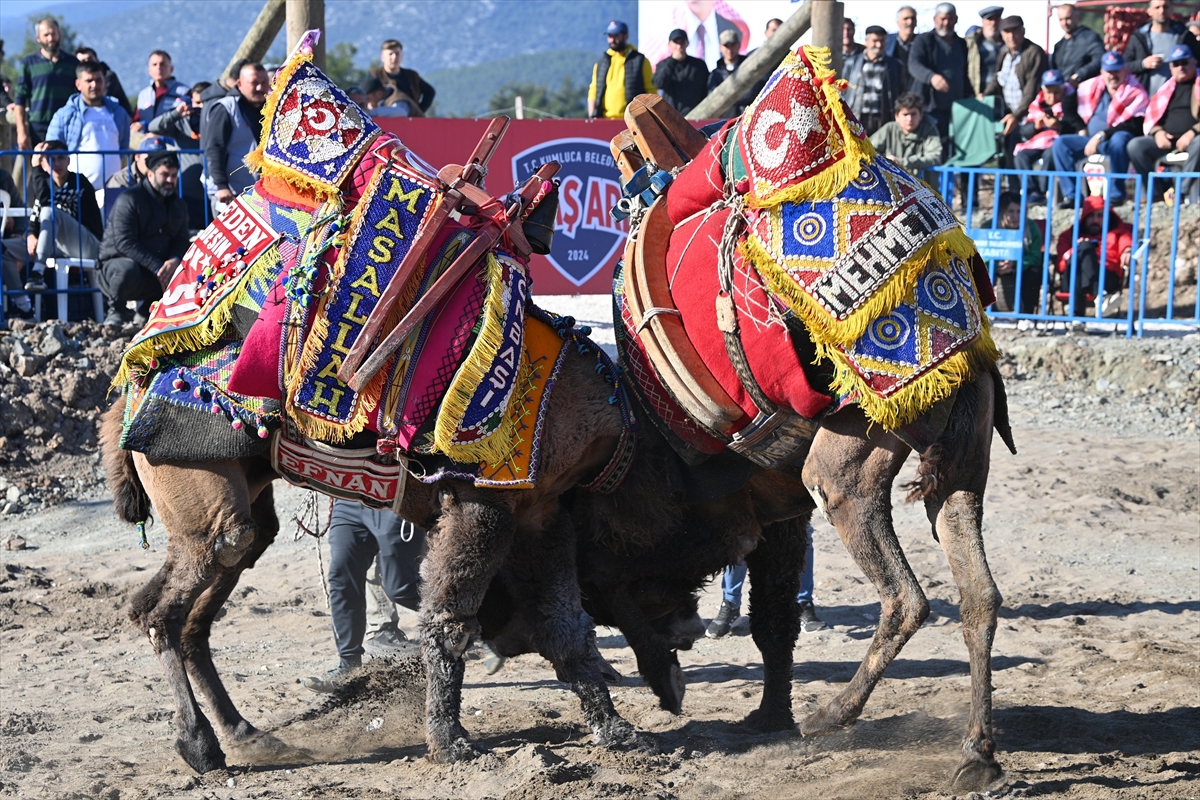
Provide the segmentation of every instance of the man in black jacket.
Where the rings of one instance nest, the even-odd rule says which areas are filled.
[[[1177,44],[1186,45],[1196,58],[1200,60],[1200,44],[1184,24],[1171,19],[1171,3],[1167,0],[1150,0],[1146,8],[1151,20],[1135,30],[1130,36],[1124,55],[1130,71],[1151,96],[1172,77],[1165,58]]]
[[[660,89],[664,100],[683,115],[687,114],[703,100],[707,93],[708,68],[702,60],[686,54],[689,42],[686,32],[681,29],[674,29],[669,36],[670,57],[664,59],[658,63],[653,78],[654,86]]]
[[[1080,24],[1080,15],[1073,4],[1062,4],[1055,9],[1064,37],[1054,45],[1051,61],[1052,67],[1063,74],[1067,82],[1076,87],[1085,80],[1098,76],[1100,71],[1100,61],[1105,51],[1102,38],[1096,32]]]
[[[144,318],[148,313],[149,304],[162,296],[164,287],[173,275],[188,247],[188,214],[186,204],[177,194],[179,168],[178,157],[171,151],[158,151],[147,156],[148,174],[138,186],[123,193],[109,216],[100,250],[100,286],[111,307],[104,323],[120,325],[134,318],[125,306],[129,300],[139,301],[138,313]]]
[[[863,126],[869,136],[891,120],[895,100],[903,93],[902,86],[903,68],[897,60],[886,55],[884,51],[887,32],[880,26],[873,25],[866,28],[864,50],[846,57],[843,74],[849,85],[843,96],[846,102]]]
[[[436,90],[414,70],[402,68],[403,46],[398,40],[388,39],[381,44],[381,67],[372,68],[363,86],[363,90],[374,109],[379,107],[381,116],[398,116],[423,117],[435,100]],[[393,113],[382,113],[382,109],[388,109]]]
[[[944,2],[935,7],[934,30],[917,35],[910,50],[908,70],[912,80],[912,90],[920,94],[925,102],[924,113],[935,122],[944,141],[948,136],[952,105],[955,101],[971,95],[967,72],[967,49],[965,41],[954,30],[958,18],[954,4]]]

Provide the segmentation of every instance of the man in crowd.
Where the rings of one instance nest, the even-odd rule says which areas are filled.
[[[364,93],[376,107],[392,109],[391,116],[423,117],[433,103],[436,93],[435,88],[421,78],[417,71],[401,67],[403,56],[403,46],[398,40],[388,39],[381,44],[381,66],[372,68],[364,84]]]
[[[1056,244],[1056,263],[1059,291],[1069,292],[1071,287],[1071,268],[1074,250],[1078,249],[1078,254],[1073,257],[1076,262],[1075,293],[1068,300],[1068,314],[1075,316],[1082,315],[1092,303],[1085,295],[1099,296],[1100,276],[1104,275],[1104,290],[1106,294],[1120,291],[1124,284],[1124,273],[1131,261],[1133,241],[1131,225],[1120,218],[1114,209],[1110,208],[1103,267],[1100,262],[1100,245],[1104,231],[1103,223],[1105,199],[1097,194],[1084,198],[1080,212],[1079,235],[1073,242],[1074,226],[1069,224],[1060,234]]]
[[[37,143],[45,140],[47,131],[55,113],[65,105],[75,91],[77,59],[73,55],[60,52],[61,33],[58,22],[52,16],[39,20],[35,28],[39,50],[22,59],[17,83],[14,94],[14,111],[18,150],[29,150]]]
[[[991,6],[980,10],[981,24],[978,30],[966,36],[968,81],[971,92],[981,95],[989,85],[995,75],[1004,51],[1004,43],[999,26],[1004,8],[997,6]]]
[[[747,57],[740,54],[741,35],[737,29],[732,28],[722,31],[719,37],[721,58],[708,76],[708,93],[712,94],[724,81],[731,77]],[[754,99],[753,88],[744,94],[724,113],[727,118],[735,117],[741,114]]]
[[[688,42],[687,33],[680,29],[673,29],[668,37],[670,56],[660,61],[654,72],[653,83],[660,90],[664,100],[685,116],[703,100],[707,93],[708,69],[704,62],[687,54]]]
[[[207,188],[214,215],[220,214],[236,195],[253,185],[255,179],[244,163],[244,157],[257,147],[261,132],[262,110],[269,87],[267,72],[259,62],[247,62],[241,66],[235,85],[225,96],[211,103],[204,116],[203,141],[207,166]]]
[[[1018,266],[1015,260],[1000,260],[996,262],[994,284],[996,296],[995,310],[1003,312],[1037,313],[1040,296],[1043,259],[1043,238],[1040,228],[1032,220],[1025,218],[1022,255],[1019,269],[1021,282],[1019,306],[1016,301]],[[1001,193],[999,200],[999,223],[994,226],[990,217],[980,223],[980,228],[989,229],[994,227],[1011,230],[1021,229],[1021,197],[1019,193],[1009,191]]]
[[[200,122],[205,102],[202,95],[211,85],[207,82],[200,82],[191,87],[190,102],[177,102],[174,108],[150,121],[149,130],[152,135],[176,142],[181,149],[201,149]],[[189,211],[189,227],[195,231],[204,228],[208,221],[206,213],[206,196],[203,171],[203,156],[195,153],[180,153],[180,183],[183,196]]]
[[[1197,62],[1189,48],[1181,43],[1169,53],[1167,61],[1172,77],[1150,98],[1144,120],[1144,135],[1132,139],[1128,145],[1128,156],[1133,167],[1143,180],[1154,169],[1158,159],[1175,152],[1185,152],[1188,156],[1182,170],[1187,173],[1200,171],[1200,84],[1197,80]],[[1153,201],[1159,200],[1172,181],[1155,181]],[[1191,193],[1194,179],[1187,179],[1181,186],[1184,195]]]
[[[894,120],[884,125],[869,138],[877,152],[915,175],[928,168],[941,164],[943,148],[937,128],[923,113],[923,102],[920,96],[912,92],[906,92],[897,98],[894,105]]]
[[[7,315],[22,319],[29,320],[33,318],[33,308],[29,294],[19,293],[23,286],[21,271],[31,256],[27,253],[25,239],[21,237],[16,218],[8,217],[0,228],[0,286],[7,292],[14,292],[0,298],[0,308],[4,309]],[[10,172],[0,166],[0,191],[7,192],[12,206],[24,206],[23,197]],[[7,297],[7,306],[3,298]],[[20,227],[24,227],[23,220]]]
[[[853,20],[845,18],[843,22],[843,61],[854,55],[860,54],[863,50],[863,46],[855,41],[856,26]]]
[[[80,46],[75,49],[75,56],[80,63],[97,63],[102,70],[104,77],[107,95],[117,101],[126,112],[132,121],[134,111],[117,74],[105,62],[101,61],[93,47]]]
[[[954,30],[958,18],[954,4],[941,3],[935,7],[934,30],[916,36],[910,51],[908,70],[913,82],[913,88],[923,99],[925,116],[930,118],[943,138],[948,136],[951,111],[954,101],[974,94],[968,81],[966,43]]]
[[[1048,60],[1045,51],[1041,47],[1025,38],[1023,19],[1018,16],[1010,16],[1003,19],[999,25],[1005,46],[997,71],[983,92],[985,96],[1002,96],[1006,112],[1002,119],[1005,142],[1002,159],[1002,167],[1013,168],[1013,151],[1020,139],[1018,127],[1025,119],[1030,106],[1039,90],[1041,77],[1048,67]],[[1021,180],[1016,176],[1009,176],[1009,190],[1019,191]]]
[[[915,38],[916,18],[916,10],[911,6],[900,7],[896,18],[898,31],[887,35],[885,43],[885,51],[886,55],[897,60],[901,65],[903,70],[901,92],[909,91],[911,81],[908,71],[908,63],[911,46]]]
[[[148,173],[141,183],[121,194],[109,216],[100,247],[100,287],[110,306],[104,323],[120,325],[135,319],[127,307],[128,301],[138,301],[138,316],[143,319],[148,316],[149,304],[161,297],[189,245],[187,207],[177,194],[179,166],[176,154],[170,151],[159,151],[148,154],[146,161]]]
[[[420,595],[419,565],[424,555],[426,534],[391,511],[371,509],[357,502],[339,499],[334,501],[328,535],[330,550],[329,583],[331,616],[339,659],[338,666],[320,677],[309,677],[302,680],[304,687],[317,692],[332,692],[344,683],[346,677],[361,666],[364,653],[364,638],[367,626],[367,573],[376,557],[382,585],[389,600],[413,610],[419,609]],[[396,640],[388,650],[399,652],[403,634],[396,628]]]
[[[1110,51],[1101,58],[1101,76],[1083,82],[1077,90],[1079,117],[1086,127],[1077,133],[1060,135],[1054,140],[1051,149],[1055,169],[1062,172],[1074,172],[1078,159],[1099,153],[1108,157],[1111,166],[1109,172],[1122,177],[1128,170],[1127,144],[1142,131],[1144,114],[1148,101],[1148,94],[1126,67],[1125,59],[1118,52]],[[1059,208],[1074,208],[1074,177],[1064,176],[1058,180],[1064,198],[1059,203]],[[1119,205],[1125,201],[1125,180],[1119,177],[1110,183],[1113,205]]]
[[[865,30],[865,47],[860,53],[847,57],[842,73],[849,85],[844,94],[845,101],[862,124],[869,136],[888,122],[887,112],[893,110],[895,99],[901,94],[902,78],[902,68],[899,61],[884,54],[886,31],[882,27],[873,25]]]
[[[1184,24],[1171,19],[1171,3],[1167,0],[1149,0],[1146,10],[1151,20],[1130,33],[1124,56],[1131,72],[1141,83],[1148,93],[1153,95],[1172,77],[1165,59],[1178,43],[1185,45],[1192,51],[1194,57],[1200,58],[1200,44]]]
[[[152,82],[140,91],[137,98],[137,107],[134,118],[138,132],[146,132],[153,119],[169,111],[181,102],[186,104],[191,92],[187,85],[173,77],[174,70],[171,56],[165,50],[154,50],[150,55],[148,61],[148,72]]]
[[[594,66],[588,96],[588,118],[623,119],[625,109],[629,102],[639,94],[656,92],[648,59],[628,42],[628,27],[624,21],[615,20],[610,22],[606,30],[608,49]]]
[[[151,135],[144,138],[137,148],[137,152],[131,157],[127,166],[114,175],[110,176],[105,184],[105,188],[127,188],[138,185],[147,175],[146,158],[150,153],[170,149],[176,146],[175,140],[163,136]]]
[[[45,154],[39,158],[39,167],[31,170],[28,200],[32,201],[26,239],[27,253],[36,259],[25,287],[26,291],[43,291],[47,288],[44,279],[45,260],[51,257],[97,259],[99,251],[99,238],[103,233],[100,210],[93,187],[85,177],[71,171],[67,143],[50,139],[34,147]]]
[[[1074,4],[1063,4],[1054,9],[1064,36],[1054,45],[1051,63],[1053,67],[1061,72],[1072,86],[1076,87],[1085,80],[1098,76],[1100,71],[1100,60],[1104,53],[1103,41],[1096,32],[1080,24],[1080,15]]]
[[[78,93],[71,96],[66,104],[55,113],[47,130],[48,139],[66,141],[67,149],[73,151],[113,151],[129,148],[130,122],[124,109],[112,98],[107,96],[103,72],[98,62],[78,63],[76,85]],[[103,190],[108,177],[120,173],[122,168],[120,154],[112,152],[102,154],[82,152],[76,156],[72,156],[73,166],[86,177],[97,191]]]
[[[1042,87],[1030,106],[1025,120],[1020,129],[1020,142],[1014,147],[1014,164],[1017,169],[1034,170],[1037,160],[1042,158],[1059,134],[1077,131],[1086,127],[1078,115],[1078,101],[1075,88],[1066,82],[1061,70],[1051,69],[1043,73],[1041,81]],[[1030,190],[1028,204],[1044,202],[1047,182],[1045,178],[1036,178],[1029,181]]]

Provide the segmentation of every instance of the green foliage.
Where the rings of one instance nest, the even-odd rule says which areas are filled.
[[[523,97],[526,116],[531,117],[548,116],[554,118],[581,118],[586,116],[587,85],[576,86],[569,76],[564,76],[559,89],[552,92],[545,84],[510,82],[505,84],[490,98],[488,110],[492,112],[512,113],[516,97]]]
[[[497,110],[492,101],[501,102],[497,96],[507,91],[511,98],[500,109],[512,107],[511,97],[519,93],[525,98],[526,107],[566,117],[584,117],[586,113],[586,92],[597,53],[579,50],[555,50],[509,57],[472,66],[435,71],[422,76],[437,89],[436,115],[445,117],[478,115]],[[539,88],[546,94],[535,99],[525,86]],[[522,85],[520,93],[512,90],[512,85]],[[559,87],[556,92],[548,87]]]
[[[357,45],[349,42],[339,42],[326,52],[326,73],[339,87],[346,88],[353,86],[360,86],[366,75],[366,70],[355,66],[354,59],[358,51]]]
[[[66,23],[61,15],[40,13],[28,15],[28,26],[26,30],[22,49],[7,59],[5,74],[15,77],[18,72],[21,59],[39,50],[40,46],[36,40],[36,25],[38,21],[47,17],[55,19],[59,24],[61,34],[60,47],[61,52],[73,54],[76,47],[79,43],[76,31]]]

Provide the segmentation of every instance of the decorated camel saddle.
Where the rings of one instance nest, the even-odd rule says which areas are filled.
[[[229,459],[269,453],[276,470],[293,482],[379,507],[398,507],[407,474],[429,482],[451,475],[489,486],[523,488],[535,485],[544,412],[568,344],[594,356],[613,374],[605,356],[578,330],[529,303],[528,255],[548,251],[557,199],[553,162],[508,196],[495,199],[479,186],[507,120],[495,120],[466,164],[436,170],[379,127],[312,63],[310,50],[299,47],[275,79],[265,106],[262,140],[247,160],[260,179],[209,225],[193,243],[147,323],[127,347],[116,382],[128,397],[121,446],[158,458]]]
[[[641,402],[681,455],[693,462],[728,448],[769,469],[787,464],[804,452],[823,414],[855,402],[871,420],[923,451],[942,431],[957,385],[997,358],[983,309],[994,300],[982,260],[949,207],[925,184],[877,153],[842,99],[825,50],[805,46],[787,57],[743,116],[704,136],[654,95],[637,97],[625,112],[629,130],[613,139],[612,149],[624,181],[623,196],[613,216],[630,218],[631,232],[614,288],[619,350]]]

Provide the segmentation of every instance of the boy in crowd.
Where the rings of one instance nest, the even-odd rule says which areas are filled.
[[[869,137],[877,151],[913,174],[942,163],[942,145],[936,125],[925,117],[922,109],[923,102],[920,96],[912,92],[906,92],[898,97],[894,105],[894,121],[888,122]]]

